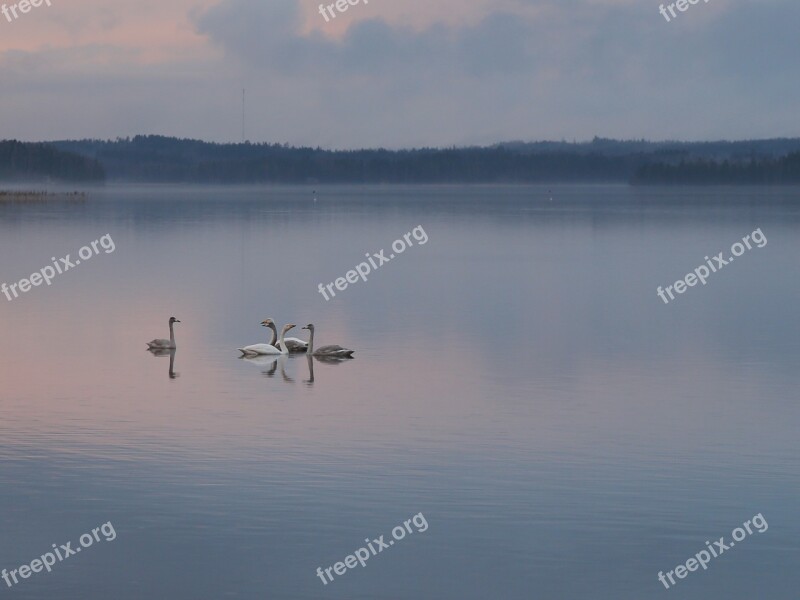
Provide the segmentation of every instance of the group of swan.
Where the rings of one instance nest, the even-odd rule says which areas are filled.
[[[314,350],[314,335],[315,327],[312,323],[301,328],[309,331],[309,341],[305,342],[297,338],[285,338],[285,334],[297,325],[291,323],[284,326],[281,332],[279,342],[275,344],[275,339],[277,331],[273,319],[267,319],[260,324],[272,329],[272,340],[270,344],[255,344],[238,349],[246,357],[263,355],[284,354],[299,352],[305,352],[309,355],[336,358],[352,358],[354,351],[342,347],[338,345],[326,345]]]
[[[285,338],[285,333],[295,325],[285,326],[277,343],[277,329],[273,319],[266,319],[260,323],[263,327],[267,327],[271,329],[272,333],[271,341],[267,344],[255,344],[238,349],[242,354],[246,356],[280,354],[306,352],[308,348],[308,343],[297,338]]]
[[[308,342],[295,338],[286,338],[285,334],[296,325],[288,324],[283,327],[279,339],[276,344],[277,330],[272,318],[262,321],[261,325],[272,329],[272,338],[269,344],[256,344],[243,347],[238,349],[244,357],[249,357],[265,355],[285,354],[303,352],[314,356],[334,358],[352,358],[354,351],[342,347],[338,345],[326,345],[314,350],[314,334],[315,328],[313,324],[309,324],[301,328],[309,330],[309,338]],[[155,339],[146,344],[151,351],[176,349],[174,329],[174,323],[181,323],[176,317],[171,317],[169,321],[170,339]]]

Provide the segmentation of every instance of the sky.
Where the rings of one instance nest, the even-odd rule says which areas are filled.
[[[249,141],[341,148],[472,145],[514,140],[588,140],[596,136],[626,139],[737,139],[799,136],[800,4],[793,0],[701,0],[667,22],[655,0],[360,0],[327,22],[312,0],[49,0],[10,21],[0,14],[0,139],[47,140],[158,134],[233,143],[242,140],[242,89],[246,89],[244,134]]]

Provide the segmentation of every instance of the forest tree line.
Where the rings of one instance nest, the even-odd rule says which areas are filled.
[[[114,181],[191,183],[501,183],[614,182],[647,185],[680,184],[788,184],[800,182],[800,140],[785,139],[732,142],[673,142],[621,141],[596,138],[590,142],[512,142],[486,147],[398,149],[333,150],[264,143],[223,144],[158,136],[137,136],[112,140],[77,140],[46,143],[0,142],[0,179],[74,181]]]
[[[632,184],[683,185],[711,185],[715,184],[736,185],[780,185],[800,183],[800,152],[794,152],[786,156],[775,159],[768,159],[734,162],[726,160],[721,162],[708,160],[681,161],[676,164],[656,163],[643,165],[638,168],[631,180]]]
[[[0,141],[0,181],[44,181],[48,180],[70,182],[98,182],[105,180],[105,171],[98,161],[78,154],[58,149],[53,144],[39,143],[26,143],[13,140],[9,141]]]

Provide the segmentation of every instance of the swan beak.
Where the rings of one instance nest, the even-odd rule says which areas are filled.
[[[180,323],[181,321],[176,319],[175,321],[176,323]]]

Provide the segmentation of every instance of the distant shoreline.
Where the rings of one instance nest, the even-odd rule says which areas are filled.
[[[465,184],[595,184],[614,183],[641,186],[666,185],[800,185],[800,138],[725,142],[675,142],[621,141],[596,138],[590,142],[510,142],[481,147],[403,149],[327,150],[275,144],[220,144],[159,136],[138,136],[110,141],[96,140],[57,141],[48,143],[0,142],[0,184],[30,181],[73,184],[104,183],[156,183],[228,185],[259,184],[292,185],[368,184],[396,185]]]
[[[28,190],[8,190],[0,188],[0,204],[6,204],[23,203],[27,204],[36,203],[45,203],[55,201],[61,201],[81,203],[87,201],[88,195],[86,191],[75,191],[67,192]]]

